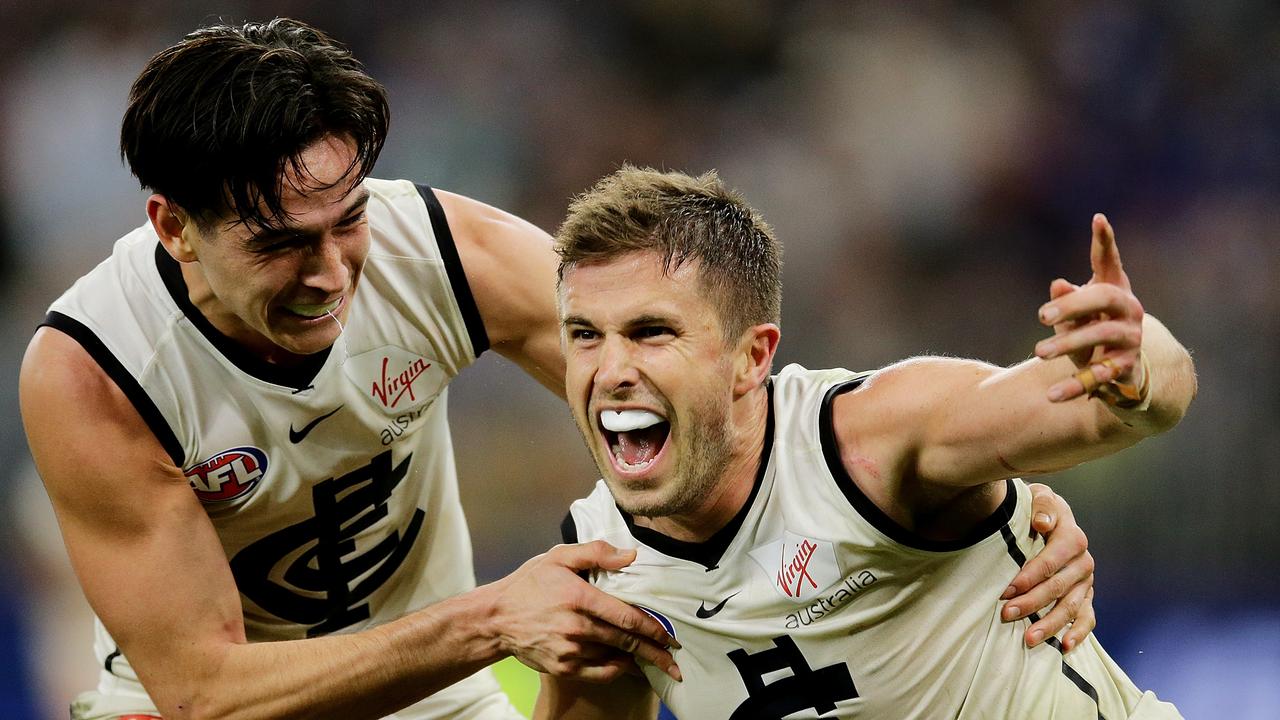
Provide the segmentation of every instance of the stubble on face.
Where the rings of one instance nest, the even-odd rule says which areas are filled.
[[[691,514],[709,502],[729,466],[732,454],[729,407],[715,398],[707,396],[691,407],[687,418],[680,425],[678,435],[674,424],[668,442],[676,442],[667,452],[674,452],[673,476],[661,480],[665,486],[660,493],[645,492],[641,497],[629,490],[625,480],[614,477],[610,459],[599,454],[610,451],[592,439],[590,429],[579,427],[584,439],[593,450],[593,457],[601,474],[620,508],[633,516],[649,518],[663,518]]]

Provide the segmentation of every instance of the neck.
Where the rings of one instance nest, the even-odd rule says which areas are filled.
[[[697,508],[687,513],[651,518],[637,516],[633,519],[636,525],[650,528],[671,538],[687,542],[704,542],[724,527],[738,514],[749,499],[761,466],[769,414],[769,393],[765,386],[761,385],[733,403],[732,411],[733,438],[731,444],[730,459],[712,490]]]

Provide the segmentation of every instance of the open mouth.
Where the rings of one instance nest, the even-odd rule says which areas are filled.
[[[600,427],[616,467],[626,473],[638,473],[650,468],[656,461],[665,447],[670,431],[670,423],[652,411],[644,410],[606,410],[599,414]]]

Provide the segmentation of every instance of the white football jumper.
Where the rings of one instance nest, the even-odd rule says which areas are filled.
[[[54,302],[44,323],[74,337],[126,394],[189,481],[217,530],[241,594],[247,638],[254,643],[362,630],[475,587],[470,540],[458,495],[454,456],[446,412],[447,384],[489,345],[441,206],[431,189],[407,182],[368,179],[371,249],[343,331],[334,345],[300,368],[283,368],[262,362],[223,336],[192,306],[179,268],[147,223],[116,242],[112,255]],[[72,708],[76,718],[111,717],[112,713],[154,711],[127,660],[99,622],[94,650],[103,669],[97,691],[84,694]],[[519,718],[487,669],[394,715],[403,718]],[[164,593],[164,587],[120,588],[123,593]]]
[[[592,582],[609,593],[651,611],[684,646],[673,654],[685,678],[678,684],[652,666],[643,667],[650,684],[675,715],[686,720],[840,718],[892,720],[984,719],[1177,718],[1176,709],[1137,689],[1092,636],[1064,657],[1057,638],[1028,650],[1022,636],[1031,620],[1002,623],[999,597],[1022,564],[1043,547],[1043,539],[1032,537],[1030,492],[1021,480],[1005,480],[1001,506],[962,541],[940,542],[918,537],[893,522],[862,493],[842,466],[832,424],[832,398],[857,386],[867,374],[838,369],[813,372],[792,364],[770,381],[770,413],[760,472],[748,502],[726,527],[704,543],[681,542],[637,525],[619,508],[602,480],[588,498],[574,502],[564,528],[567,539],[602,540],[639,551],[636,561],[619,571],[593,573]]]

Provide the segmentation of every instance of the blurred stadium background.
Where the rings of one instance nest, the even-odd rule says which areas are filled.
[[[773,223],[787,249],[782,362],[869,368],[917,353],[947,353],[1011,364],[1027,356],[1041,333],[1034,314],[1054,276],[1086,280],[1090,215],[1108,212],[1138,295],[1195,352],[1201,395],[1180,428],[1111,459],[1052,478],[1088,531],[1097,561],[1098,636],[1138,683],[1178,703],[1188,718],[1274,718],[1280,700],[1280,320],[1280,5],[1262,0],[1067,3],[662,1],[376,2],[121,0],[108,3],[0,1],[0,214],[0,373],[0,654],[0,718],[56,718],[96,670],[88,654],[87,607],[70,577],[43,491],[31,470],[18,416],[15,379],[23,347],[50,300],[108,253],[111,241],[144,220],[142,195],[118,158],[117,133],[128,85],[148,57],[200,24],[288,15],[311,21],[349,44],[390,91],[394,129],[376,174],[404,177],[472,195],[554,230],[569,198],[623,161],[691,171],[719,168]],[[450,402],[480,581],[495,579],[554,542],[567,502],[585,492],[596,475],[562,406],[492,355],[458,381]]]

